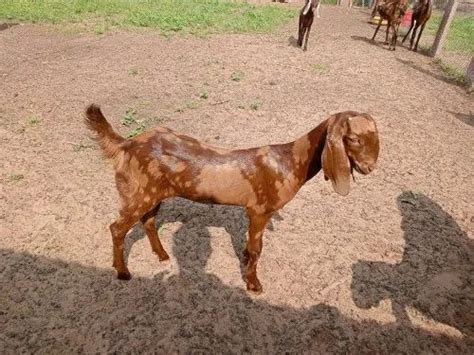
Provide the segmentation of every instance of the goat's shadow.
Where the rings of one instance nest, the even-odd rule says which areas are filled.
[[[401,228],[404,232],[405,246],[401,261],[395,264],[375,261],[360,261],[353,265],[352,297],[358,307],[365,308],[376,306],[383,300],[387,299],[391,300],[393,312],[399,324],[410,324],[410,318],[407,313],[410,308],[416,309],[428,318],[455,327],[472,340],[474,336],[474,242],[441,207],[425,195],[405,192],[398,197],[397,202],[402,215]]]
[[[376,39],[374,40],[371,39],[371,38],[360,36],[352,35],[351,38],[356,41],[361,41],[371,45],[379,48],[386,49],[385,46],[384,42],[377,41]]]
[[[175,238],[179,239],[179,236],[189,234],[189,229],[192,228],[197,231],[193,232],[196,236],[204,241],[196,246],[200,252],[194,254],[206,256],[206,241],[210,241],[210,234],[207,227],[215,227],[224,228],[227,234],[231,236],[231,240],[234,252],[240,263],[240,268],[242,279],[244,280],[246,267],[244,263],[243,251],[246,245],[248,225],[248,218],[243,208],[234,206],[207,204],[192,202],[188,200],[180,198],[175,198],[164,201],[157,215],[157,229],[169,223],[182,222],[181,228],[175,233]],[[144,231],[141,224],[137,224],[127,236],[125,243],[125,248],[124,253],[126,262],[127,261],[134,243],[139,240],[145,237]],[[190,259],[185,256],[186,251],[184,250],[176,255],[181,259],[178,263],[181,268],[188,269],[186,266]],[[273,220],[283,220],[279,213],[275,213],[266,228],[272,231],[274,230]]]
[[[474,114],[471,110],[470,113],[464,113],[448,111],[451,114],[459,120],[464,123],[472,127],[474,127]]]
[[[170,275],[163,271],[150,278],[136,276],[128,282],[117,280],[112,269],[106,270],[0,248],[0,288],[2,292],[0,299],[1,326],[6,330],[0,337],[0,348],[8,353],[35,352],[39,350],[49,353],[82,352],[86,353],[141,352],[149,353],[192,352],[235,353],[303,353],[377,353],[412,352],[471,353],[474,348],[471,339],[451,337],[432,333],[406,322],[382,323],[372,320],[352,318],[342,313],[335,307],[323,304],[302,308],[270,304],[261,297],[251,298],[242,285],[238,287],[226,285],[217,276],[205,272],[205,266],[212,250],[207,226],[222,226],[232,235],[235,250],[239,256],[245,240],[246,220],[242,209],[223,206],[208,206],[177,199],[165,204],[161,212],[160,221],[181,221],[182,225],[173,236],[171,257],[176,259],[179,265],[179,274]],[[424,239],[416,238],[406,245],[409,263],[407,279],[415,277],[410,270],[417,257],[423,260],[432,260],[424,253],[433,253],[439,264],[448,265],[454,258],[465,254],[452,254],[444,242],[433,244],[437,247],[423,248]],[[447,238],[452,243],[470,248],[463,233],[433,205],[428,205],[423,215],[419,216],[411,210],[402,209],[407,230],[424,225],[425,214],[435,213],[435,220],[428,218],[434,224],[440,217],[451,232]],[[355,285],[363,285],[374,276],[373,270],[364,266],[367,261],[355,265]],[[467,265],[462,263],[462,269],[453,271],[459,276],[453,283],[464,280]],[[396,266],[392,266],[401,280],[405,276]],[[132,242],[140,237],[137,230],[132,235]],[[464,305],[464,300],[456,300],[454,306]],[[457,322],[461,329],[465,330],[464,323]],[[272,292],[269,284],[266,292]]]
[[[407,65],[407,66],[420,72],[426,75],[428,75],[438,80],[442,81],[446,83],[455,85],[460,87],[464,87],[464,84],[459,82],[458,80],[451,78],[443,74],[435,72],[435,71],[428,70],[410,60],[406,60],[398,58],[396,58],[396,60],[403,64]]]
[[[293,46],[291,47],[299,48],[298,44],[297,43],[297,38],[292,35],[288,38],[288,46]]]
[[[0,23],[0,31],[3,31],[9,29],[9,28],[20,24],[18,23]]]

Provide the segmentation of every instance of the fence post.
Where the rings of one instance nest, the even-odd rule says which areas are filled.
[[[436,57],[440,55],[442,48],[447,36],[448,32],[456,11],[458,4],[458,0],[450,0],[445,9],[444,15],[438,30],[430,53],[432,57]]]

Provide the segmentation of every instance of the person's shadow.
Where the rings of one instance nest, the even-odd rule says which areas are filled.
[[[409,308],[414,308],[430,319],[455,327],[472,341],[474,336],[474,242],[462,230],[451,216],[444,211],[439,205],[423,194],[415,194],[411,192],[404,192],[398,197],[397,202],[402,215],[401,228],[404,232],[405,246],[401,262],[394,264],[375,261],[360,261],[353,265],[352,296],[357,306],[365,309],[376,306],[383,300],[391,300],[393,312],[399,324],[412,325],[407,312]]]
[[[209,353],[374,353],[413,352],[472,353],[473,345],[464,339],[434,334],[407,323],[380,323],[374,320],[354,319],[332,306],[321,304],[303,308],[270,304],[261,297],[251,297],[243,288],[226,285],[217,276],[206,273],[205,266],[212,251],[208,226],[223,226],[236,239],[245,241],[246,225],[243,210],[224,206],[212,207],[180,200],[173,200],[164,205],[160,213],[162,221],[181,221],[181,225],[174,235],[171,257],[176,259],[179,265],[179,273],[170,275],[163,271],[151,278],[136,276],[126,283],[116,279],[112,268],[106,270],[0,248],[0,348],[7,353],[41,352],[50,353],[171,353]],[[240,256],[242,241],[237,241],[235,248]],[[143,237],[136,231],[132,236],[132,241]]]

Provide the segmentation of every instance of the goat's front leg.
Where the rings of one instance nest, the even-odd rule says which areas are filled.
[[[298,37],[297,43],[298,47],[301,47],[303,43],[304,30],[305,30],[302,20],[301,16],[300,18],[299,22]]]
[[[391,21],[389,20],[387,20],[386,36],[386,38],[384,43],[385,45],[389,44],[388,40],[390,28],[391,26]]]
[[[416,52],[417,52],[418,44],[422,33],[426,24],[426,20],[421,26],[421,28],[418,34],[418,36],[413,50]]]
[[[140,219],[143,224],[151,246],[153,252],[158,255],[159,261],[164,261],[170,259],[167,253],[164,249],[161,243],[156,227],[156,215],[158,212],[161,204],[160,202],[157,206],[147,213]]]
[[[311,28],[311,25],[307,27],[306,32],[305,38],[304,42],[303,51],[306,51],[307,49],[307,45],[310,32]]]
[[[246,274],[247,290],[257,293],[262,293],[262,287],[258,279],[256,269],[258,260],[261,254],[262,248],[262,240],[265,227],[270,219],[272,214],[258,214],[247,208],[247,214],[249,218],[249,236],[244,254],[247,260],[247,269]]]
[[[379,30],[379,29],[381,26],[383,19],[381,15],[379,21],[379,22],[377,27],[372,38],[372,41],[374,41]]]
[[[412,30],[414,26],[415,20],[416,19],[412,18],[410,27],[408,31],[404,37],[402,41],[403,44],[407,38]],[[411,45],[410,46],[411,48]]]
[[[418,29],[419,28],[419,24],[417,23],[413,30],[410,42],[410,50],[413,49],[413,44],[414,44]]]

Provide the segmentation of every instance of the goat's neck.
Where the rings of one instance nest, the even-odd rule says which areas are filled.
[[[328,121],[326,120],[309,132],[294,142],[295,146],[296,145],[309,140],[310,146],[306,153],[300,154],[301,169],[299,173],[302,184],[314,177],[321,169],[322,167],[321,155],[325,144],[327,132]]]

